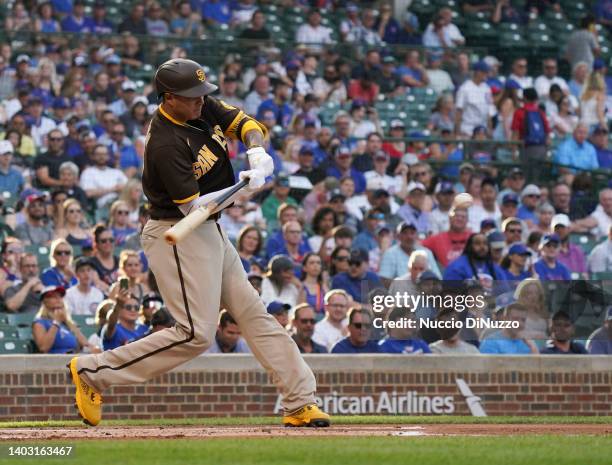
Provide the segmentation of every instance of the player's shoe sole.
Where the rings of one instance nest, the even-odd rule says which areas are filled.
[[[73,357],[67,367],[69,368],[72,381],[75,386],[75,405],[84,423],[91,426],[95,426],[101,421],[101,408],[102,400],[101,395],[90,386],[78,375],[77,368],[77,357]]]
[[[293,412],[287,414],[283,416],[283,424],[287,427],[329,427],[331,423],[329,415],[319,409],[319,407],[315,404],[309,404]]]

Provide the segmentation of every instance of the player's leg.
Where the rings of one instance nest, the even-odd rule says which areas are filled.
[[[172,224],[168,222],[153,221],[148,223],[143,232],[143,244],[150,266],[156,277],[161,294],[168,309],[177,322],[176,326],[152,334],[142,339],[110,351],[78,357],[74,361],[73,380],[76,375],[98,393],[110,386],[143,382],[167,371],[202,353],[210,344],[213,339],[217,325],[220,297],[220,269],[223,259],[223,242],[219,237],[215,223],[205,223],[190,235],[188,239],[174,247],[164,243],[163,234]],[[77,378],[77,396],[80,383]]]
[[[289,335],[266,310],[260,297],[248,281],[247,277],[235,248],[225,237],[225,255],[223,265],[223,274],[221,304],[232,316],[236,321],[253,354],[268,372],[280,390],[283,398],[282,403],[285,413],[284,421],[299,426],[313,425],[322,426],[329,426],[329,417],[317,408],[315,402],[316,381],[310,368],[303,359],[296,345]],[[300,412],[294,421],[286,415],[293,412]]]

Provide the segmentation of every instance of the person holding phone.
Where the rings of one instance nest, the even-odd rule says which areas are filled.
[[[139,321],[140,302],[137,297],[129,292],[127,278],[122,278],[119,282],[119,290],[117,294],[115,306],[108,316],[107,322],[101,332],[102,346],[103,350],[111,350],[144,337],[150,328]]]

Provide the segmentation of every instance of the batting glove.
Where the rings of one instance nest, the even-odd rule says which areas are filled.
[[[273,160],[263,147],[254,147],[246,151],[251,169],[257,169],[261,170],[264,174],[264,176],[271,176],[274,170],[274,165]]]
[[[256,191],[262,187],[265,183],[265,175],[263,171],[259,169],[254,169],[250,170],[242,171],[239,174],[239,180],[241,181],[245,178],[249,178],[249,183],[245,190],[252,192]]]

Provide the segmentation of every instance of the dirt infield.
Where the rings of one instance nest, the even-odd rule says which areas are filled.
[[[612,435],[612,425],[586,424],[460,424],[448,425],[366,425],[340,425],[322,429],[306,428],[285,428],[281,426],[208,426],[204,427],[190,426],[170,426],[166,427],[136,426],[129,427],[121,426],[100,426],[95,428],[81,427],[49,428],[26,428],[0,429],[0,441],[70,439],[171,439],[175,438],[198,439],[237,437],[241,438],[256,437],[318,437],[341,436],[455,436],[459,435],[478,436],[545,434],[568,435]]]

